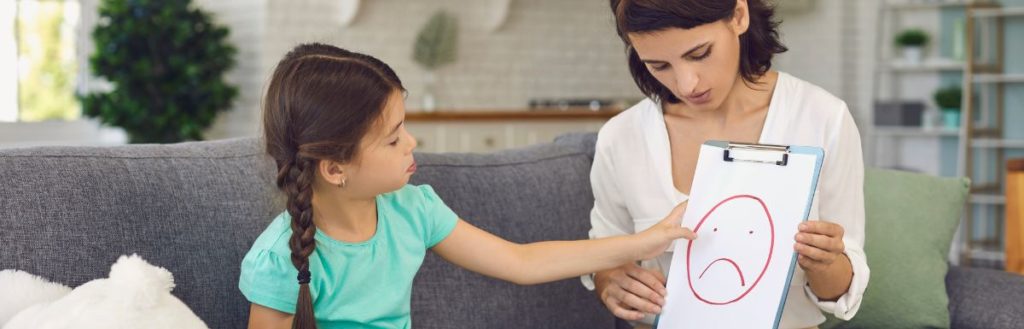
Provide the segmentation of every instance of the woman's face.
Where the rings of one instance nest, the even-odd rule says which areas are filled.
[[[736,11],[731,19],[701,25],[690,29],[674,28],[650,32],[628,34],[632,47],[653,77],[674,94],[686,107],[701,110],[710,110],[719,108],[732,91],[737,79],[741,79],[739,72],[740,49],[739,36],[746,32],[748,20],[744,1],[738,1]]]

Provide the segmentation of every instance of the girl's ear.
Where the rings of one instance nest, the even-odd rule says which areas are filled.
[[[331,160],[320,160],[318,166],[318,171],[325,181],[332,185],[340,186],[345,184],[347,174],[348,174],[347,170],[348,166],[339,162]]]
[[[737,36],[743,35],[748,30],[750,22],[749,9],[747,0],[737,0],[733,16],[729,23],[730,26]]]

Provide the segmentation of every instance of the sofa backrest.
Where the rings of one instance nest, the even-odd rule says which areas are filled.
[[[246,324],[248,305],[237,289],[240,261],[255,238],[283,206],[272,183],[273,165],[263,154],[255,138],[167,145],[140,145],[109,147],[43,147],[0,150],[0,242],[0,269],[18,269],[74,287],[93,279],[107,277],[112,264],[120,255],[137,253],[152,264],[166,268],[173,273],[177,285],[173,292],[212,328],[242,328]]]
[[[554,143],[491,154],[422,154],[417,157],[419,171],[413,177],[413,184],[430,184],[452,209],[469,223],[514,242],[585,239],[590,226],[589,214],[593,201],[589,178],[596,134],[577,134],[560,137]],[[433,254],[429,254],[417,277],[413,291],[413,326],[417,328],[615,328],[615,320],[592,292],[586,290],[577,278],[533,286],[522,287],[459,269]]]
[[[273,185],[274,167],[256,138],[166,145],[135,145],[112,147],[42,147],[0,150],[0,265],[0,269],[20,269],[73,287],[88,281],[108,276],[109,268],[119,255],[137,253],[152,263],[172,271],[177,285],[173,292],[212,328],[245,328],[249,305],[237,288],[240,261],[256,237],[283,208],[283,198]],[[470,223],[514,242],[587,238],[592,197],[588,178],[595,138],[594,134],[565,136],[554,143],[490,154],[416,154],[420,172],[413,176],[412,184],[431,184],[455,212]],[[415,281],[413,300],[413,321],[416,328],[614,328],[614,319],[590,292],[574,279],[523,288],[453,267],[430,253]]]

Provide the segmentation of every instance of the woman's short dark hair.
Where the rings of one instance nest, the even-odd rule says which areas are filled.
[[[652,76],[631,45],[628,37],[629,33],[661,31],[672,28],[690,29],[700,25],[733,18],[736,0],[609,0],[614,15],[618,34],[626,45],[630,71],[637,85],[644,94],[652,99],[675,103],[681,102],[676,96]],[[744,80],[753,83],[771,68],[771,60],[775,54],[788,51],[779,39],[777,28],[779,23],[774,17],[774,7],[765,0],[747,0],[749,11],[749,28],[740,38],[740,55],[739,72]]]

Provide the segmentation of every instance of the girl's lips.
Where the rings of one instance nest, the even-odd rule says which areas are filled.
[[[413,164],[408,167],[407,171],[408,173],[412,173],[416,171],[417,169],[417,165],[414,161]]]
[[[697,105],[701,105],[706,103],[710,101],[710,89],[701,93],[694,95],[686,97],[687,101],[692,104]]]

